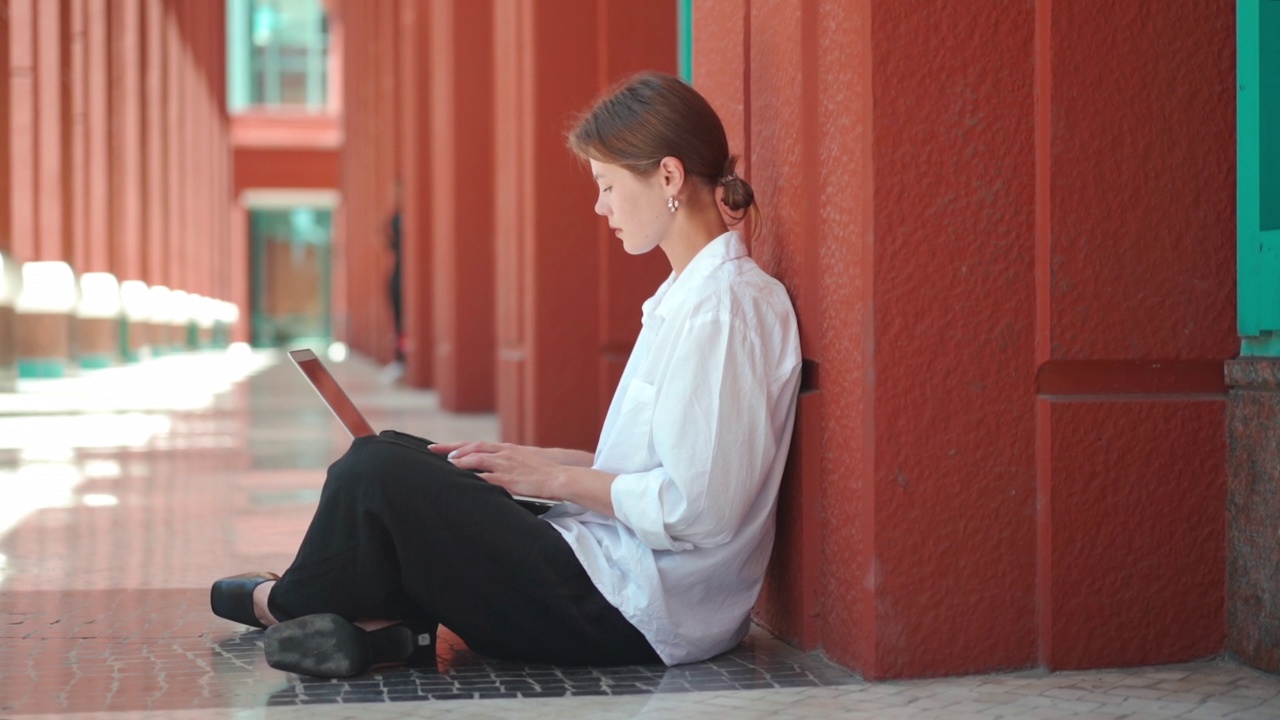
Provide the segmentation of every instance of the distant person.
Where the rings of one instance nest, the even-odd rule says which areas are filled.
[[[280,577],[262,572],[218,580],[212,587],[212,607],[219,616],[266,629],[265,650],[269,666],[301,674],[334,677],[358,674],[375,664],[427,659],[439,623],[449,628],[477,653],[509,660],[577,665],[697,662],[730,649],[745,636],[772,548],[778,488],[793,427],[801,360],[796,320],[786,291],[748,256],[744,238],[725,223],[738,223],[754,202],[752,187],[736,174],[721,121],[701,94],[674,76],[643,72],[614,88],[579,119],[567,143],[589,165],[599,188],[595,208],[631,255],[661,249],[673,273],[642,306],[643,326],[609,408],[595,453],[487,442],[433,443],[393,431],[357,439],[328,472],[317,510],[293,563]],[[516,503],[512,493],[565,501],[539,516]]]
[[[393,254],[393,268],[388,280],[388,295],[392,310],[395,336],[394,341],[394,360],[384,368],[382,377],[385,382],[394,383],[403,376],[405,365],[405,339],[403,321],[402,262],[402,246],[401,191],[398,182],[394,188],[395,208],[386,222],[384,230],[387,245]]]

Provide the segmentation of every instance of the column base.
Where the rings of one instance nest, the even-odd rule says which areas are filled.
[[[43,378],[61,378],[67,376],[67,360],[60,358],[19,358],[17,362],[18,377],[26,379]]]
[[[1276,440],[1280,435],[1280,358],[1246,358],[1226,363],[1227,384],[1230,388],[1227,410],[1228,453],[1228,534],[1227,555],[1228,595],[1228,650],[1249,665],[1271,673],[1280,673],[1280,555],[1276,551],[1276,539],[1280,534],[1280,444]]]
[[[116,357],[114,353],[82,353],[79,358],[79,366],[83,369],[99,369],[111,367],[116,364]]]

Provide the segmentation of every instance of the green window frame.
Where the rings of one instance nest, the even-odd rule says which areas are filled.
[[[1238,331],[1241,337],[1241,356],[1280,356],[1280,0],[1239,0],[1237,5],[1238,51],[1238,195],[1237,271],[1238,275]]]
[[[693,54],[693,0],[677,0],[677,63],[679,76],[688,83],[693,84],[693,69],[692,64]]]

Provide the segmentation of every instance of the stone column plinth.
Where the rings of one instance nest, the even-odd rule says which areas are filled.
[[[12,392],[16,387],[17,369],[15,347],[15,315],[12,307],[0,306],[0,392]]]
[[[119,318],[99,318],[87,317],[78,319],[78,341],[77,354],[81,368],[101,368],[113,366],[118,360],[120,323]]]
[[[1247,358],[1226,363],[1227,384],[1230,388],[1227,412],[1228,451],[1228,650],[1250,665],[1272,673],[1280,672],[1280,358]]]
[[[32,313],[16,313],[15,318],[15,344],[18,372],[21,377],[61,377],[65,375],[71,351],[71,325],[72,317],[69,313],[36,312]]]

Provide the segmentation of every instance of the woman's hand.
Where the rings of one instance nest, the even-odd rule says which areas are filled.
[[[585,451],[557,448],[544,448],[503,443],[476,441],[466,441],[451,443],[439,443],[428,446],[434,452],[448,456],[451,460],[461,458],[473,453],[493,453],[502,449],[519,448],[532,452],[554,463],[575,467],[590,467],[594,461],[594,454]]]
[[[445,455],[455,466],[484,474],[486,480],[502,487],[513,494],[569,501],[600,513],[614,516],[610,491],[615,475],[590,468],[592,454],[581,451],[537,448],[506,443],[482,442],[434,443],[430,448],[433,452]],[[561,458],[574,462],[558,462]]]
[[[465,443],[461,447],[451,448],[447,445],[432,446],[432,451],[444,453],[455,466],[484,474],[484,479],[503,488],[514,494],[555,499],[559,499],[558,486],[563,466],[551,460],[536,448],[500,443]]]

